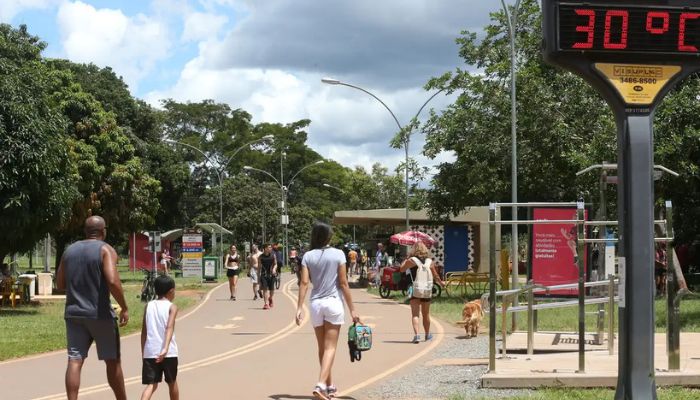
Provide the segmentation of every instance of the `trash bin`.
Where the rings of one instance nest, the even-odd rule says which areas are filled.
[[[214,281],[218,279],[219,263],[219,257],[204,257],[203,260],[202,279],[209,281],[215,280]]]
[[[28,296],[27,300],[33,299],[35,295],[35,286],[37,275],[33,274],[23,274],[18,276],[20,282],[21,282],[26,292],[24,297]]]

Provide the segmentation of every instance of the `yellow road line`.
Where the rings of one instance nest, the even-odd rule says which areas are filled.
[[[67,354],[65,349],[60,350],[55,350],[50,352],[4,361],[0,362],[0,367],[5,365],[14,363],[34,360],[40,358],[52,356],[59,354]],[[209,291],[205,297],[203,301],[194,308],[187,313],[177,318],[177,322],[188,317],[201,308],[210,298],[214,291],[218,289],[223,286],[227,285],[229,283],[222,283]],[[137,331],[128,335],[122,336],[121,339],[126,339],[138,335],[140,335],[140,331]]]
[[[178,368],[178,372],[183,372],[207,366],[233,358],[249,353],[276,342],[290,335],[305,325],[297,326],[293,320],[291,323],[278,331],[264,338],[246,345],[227,352],[218,354],[183,365]],[[108,383],[85,388],[80,390],[80,395],[86,395],[96,393],[110,389]],[[283,293],[296,307],[296,298],[291,295],[290,288],[295,280],[291,280],[284,285]],[[33,399],[34,400],[57,400],[65,398],[65,394],[61,393]],[[141,382],[141,376],[134,376],[125,379],[125,385],[128,385]],[[305,313],[308,313],[307,307],[304,305]]]
[[[424,349],[418,353],[406,360],[384,371],[380,374],[374,376],[337,394],[338,397],[343,397],[347,396],[351,393],[361,389],[370,385],[394,373],[404,367],[412,363],[430,352],[440,344],[444,336],[444,328],[437,320],[431,317],[431,326],[437,326],[437,331],[431,343]],[[410,307],[405,305],[399,304],[404,307],[410,309]]]

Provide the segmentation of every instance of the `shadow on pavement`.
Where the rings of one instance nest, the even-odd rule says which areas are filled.
[[[238,332],[236,333],[231,333],[231,335],[236,336],[247,336],[262,335],[266,335],[270,333],[266,332]]]
[[[394,302],[392,302],[380,300],[376,301],[353,301],[354,304],[371,304],[384,305],[388,305],[392,306],[398,303]]]
[[[298,399],[301,400],[314,400],[317,398],[312,395],[301,395],[279,394],[275,394],[268,397],[269,399],[280,400],[285,400],[289,399],[294,400]],[[341,396],[339,397],[335,397],[335,399],[356,400],[356,398],[348,396]]]

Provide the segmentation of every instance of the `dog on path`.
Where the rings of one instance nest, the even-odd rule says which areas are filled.
[[[481,322],[484,314],[482,305],[480,300],[474,300],[464,304],[462,313],[463,319],[462,323],[464,324],[465,329],[467,337],[475,337],[478,335]]]

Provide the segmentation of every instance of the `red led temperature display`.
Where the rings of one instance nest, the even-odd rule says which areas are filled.
[[[569,51],[659,53],[692,55],[700,53],[700,9],[626,6],[591,6],[579,3],[575,5],[563,3],[558,6],[558,47],[560,51]]]

